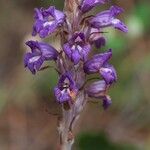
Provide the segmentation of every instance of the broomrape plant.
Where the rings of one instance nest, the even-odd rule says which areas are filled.
[[[34,36],[39,35],[41,39],[51,36],[55,33],[60,36],[61,41],[60,45],[61,49],[59,51],[48,43],[35,41],[30,40],[25,43],[31,50],[31,52],[26,53],[24,57],[24,65],[30,70],[32,74],[35,74],[43,68],[43,63],[46,61],[55,61],[55,67],[59,75],[58,83],[54,89],[54,93],[57,101],[62,107],[63,116],[59,123],[58,128],[60,143],[60,149],[65,150],[70,150],[74,142],[73,129],[75,125],[77,119],[79,118],[80,114],[88,100],[88,97],[96,98],[101,100],[104,109],[107,109],[112,102],[110,96],[108,95],[108,91],[111,86],[117,80],[117,76],[115,68],[108,62],[112,56],[112,50],[110,49],[103,53],[101,53],[91,56],[94,47],[99,49],[106,44],[106,40],[104,36],[104,31],[107,27],[111,27],[122,31],[127,32],[128,30],[126,26],[123,22],[116,18],[119,14],[123,12],[123,9],[117,6],[112,6],[107,10],[100,12],[95,15],[89,15],[88,11],[89,12],[96,6],[101,6],[109,1],[105,0],[65,0],[64,11],[57,10],[53,5],[48,8],[35,9],[34,22],[32,35]],[[88,78],[92,74],[99,74],[100,77],[95,81],[94,78]]]

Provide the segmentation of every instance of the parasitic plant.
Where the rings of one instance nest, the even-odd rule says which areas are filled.
[[[88,13],[96,6],[100,6],[108,2],[108,0],[65,0],[64,5],[64,11],[57,10],[54,6],[50,6],[49,8],[45,9],[46,8],[35,9],[34,22],[32,35],[34,36],[38,35],[42,38],[46,38],[55,34],[59,35],[61,43],[60,44],[61,49],[59,51],[48,43],[35,41],[27,41],[26,45],[30,47],[31,51],[25,54],[24,59],[24,63],[27,68],[34,74],[42,69],[44,61],[55,61],[55,68],[59,75],[59,79],[58,83],[54,89],[54,93],[57,101],[62,107],[62,118],[59,122],[58,128],[60,143],[60,150],[71,150],[72,145],[74,142],[73,130],[77,120],[79,117],[81,112],[88,101],[88,97],[92,97],[97,98],[102,100],[103,106],[106,110],[111,103],[111,99],[108,94],[108,90],[111,86],[117,79],[115,68],[109,64],[109,60],[111,59],[112,55],[112,50],[110,49],[103,53],[100,53],[92,56],[93,52],[91,51],[95,48],[101,49],[100,48],[105,45],[106,41],[104,34],[104,29],[108,27],[112,27],[120,30],[126,33],[128,30],[125,24],[115,17],[124,11],[123,9],[117,6],[112,6],[107,10],[101,12],[95,15]],[[96,78],[89,78],[90,74],[98,73],[100,77],[95,82],[94,79]]]

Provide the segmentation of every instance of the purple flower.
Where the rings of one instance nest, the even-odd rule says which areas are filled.
[[[37,32],[41,38],[44,38],[50,34],[54,32],[59,25],[63,24],[64,20],[65,20],[65,16],[64,13],[58,10],[56,10],[54,6],[52,6],[47,9],[41,8],[42,9],[37,9],[36,7],[35,12],[35,23],[34,23],[32,35],[35,36],[37,35]]]
[[[90,84],[86,89],[86,91],[89,97],[99,98],[103,96],[106,90],[107,86],[104,80],[99,80],[101,81],[97,81]]]
[[[86,91],[89,97],[93,97],[95,98],[102,99],[103,103],[103,108],[105,109],[109,108],[108,107],[112,102],[111,103],[111,99],[107,94],[106,96],[107,89],[107,85],[104,80],[99,80],[101,81],[97,81],[90,84],[86,89]]]
[[[108,60],[110,59],[112,55],[112,51],[110,50],[106,52],[101,54],[95,55],[91,60],[87,61],[84,65],[84,69],[85,73],[89,74],[94,73],[95,73],[99,72],[100,74],[107,84],[111,84],[118,79],[117,78],[116,72],[113,66],[112,66],[108,64]]]
[[[68,72],[62,75],[61,76],[59,80],[58,84],[55,88],[54,90],[55,96],[58,102],[60,103],[69,102],[73,102],[77,94],[78,90],[78,89],[74,80],[73,79],[73,78],[70,72]]]
[[[98,5],[104,4],[106,1],[107,0],[83,0],[80,6],[79,7],[82,12],[85,13],[89,11],[94,7]]]
[[[99,13],[93,18],[89,21],[92,27],[96,28],[100,28],[109,27],[111,26],[124,32],[128,32],[128,30],[125,24],[118,19],[115,18],[116,16],[122,12],[123,12],[123,9],[119,7],[115,6],[111,6],[113,7],[110,7],[110,9]]]
[[[101,6],[110,0],[73,0],[77,2],[73,2],[72,4],[72,0],[65,0],[64,7],[64,11],[59,11],[53,6],[46,8],[35,9],[34,22],[32,35],[34,36],[38,35],[42,38],[49,37],[53,32],[61,38],[59,44],[60,53],[50,45],[43,42],[33,41],[29,41],[25,44],[30,47],[31,51],[26,53],[24,57],[24,64],[34,75],[37,71],[44,70],[47,66],[43,67],[45,62],[46,61],[55,60],[55,67],[52,68],[60,75],[58,83],[54,89],[54,92],[57,102],[62,105],[64,121],[68,121],[69,118],[69,124],[63,124],[66,122],[60,122],[60,128],[62,124],[70,133],[74,125],[74,121],[78,118],[80,112],[83,108],[87,102],[88,95],[90,97],[97,98],[102,100],[104,109],[106,109],[111,103],[111,98],[107,95],[108,91],[111,86],[117,79],[117,74],[115,68],[109,64],[109,61],[112,56],[112,51],[110,48],[108,51],[92,56],[89,60],[89,55],[93,47],[100,48],[106,44],[106,40],[103,33],[105,33],[104,29],[108,27],[112,27],[120,30],[124,32],[128,31],[127,26],[116,17],[123,12],[122,8],[116,6],[112,6],[107,10],[101,12],[96,15],[86,14],[87,13],[97,6]],[[90,74],[95,74],[95,73],[100,75],[98,81],[92,83],[93,77],[89,77]],[[64,131],[60,129],[60,134],[61,138],[66,140],[61,141],[64,143],[68,143],[67,139],[65,139],[66,135],[61,134]],[[73,140],[71,137],[71,141]]]
[[[31,48],[31,52],[26,53],[24,57],[24,63],[25,67],[28,67],[30,71],[34,74],[40,69],[44,61],[51,60],[56,60],[58,55],[58,52],[53,47],[48,44],[41,42],[33,41],[29,41],[25,43],[27,44],[25,45],[27,45]]]
[[[80,60],[86,61],[89,53],[91,49],[91,48],[90,44],[86,43],[85,37],[83,33],[75,33],[70,40],[66,43],[65,43],[63,47],[64,51],[66,54],[71,60],[72,62],[73,60],[74,64],[78,64]]]
[[[100,68],[99,72],[107,84],[111,84],[115,81],[117,80],[117,76],[116,71],[112,65],[108,64],[104,64],[103,67]]]
[[[99,54],[93,56],[93,58],[87,61],[84,65],[84,69],[85,73],[89,74],[98,72],[101,67],[106,63],[108,62],[108,61],[112,56],[112,51],[110,48],[107,52]]]

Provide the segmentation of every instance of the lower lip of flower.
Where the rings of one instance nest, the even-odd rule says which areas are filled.
[[[41,57],[39,56],[35,56],[37,57],[32,57],[34,58],[29,59],[29,63],[34,63],[32,62],[39,61],[37,60]]]
[[[55,22],[53,21],[47,21],[49,22],[45,22],[43,25],[44,27],[49,26],[50,26]]]

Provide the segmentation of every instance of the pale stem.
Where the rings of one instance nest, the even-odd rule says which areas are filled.
[[[86,103],[86,99],[87,99],[84,93],[84,91],[83,91],[79,93],[74,104],[72,106],[70,110],[64,110],[63,108],[63,119],[60,123],[58,128],[60,139],[61,150],[71,150],[72,146],[74,142],[73,130],[76,122],[80,115],[80,114],[84,107]]]

